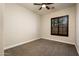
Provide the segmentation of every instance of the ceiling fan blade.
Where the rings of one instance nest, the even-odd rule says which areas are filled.
[[[50,8],[47,6],[46,7],[49,11]]]
[[[41,10],[43,8],[41,7],[38,9]]]
[[[47,5],[53,4],[55,3],[44,3]]]
[[[34,5],[43,5],[40,3],[34,3]]]

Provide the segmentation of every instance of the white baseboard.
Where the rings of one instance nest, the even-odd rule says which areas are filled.
[[[38,38],[36,39],[32,39],[24,42],[18,43],[17,44],[6,47],[4,47],[4,50],[12,48],[23,44],[34,41],[35,40],[40,39]]]
[[[79,55],[79,49],[76,44],[75,46],[78,53]]]
[[[46,38],[41,38],[44,39],[51,40],[52,41],[56,41],[69,44],[76,45],[74,43],[66,42],[58,40],[54,40]]]

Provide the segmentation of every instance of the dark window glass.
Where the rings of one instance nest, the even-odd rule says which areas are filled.
[[[65,16],[58,17],[52,18],[51,19],[51,35],[59,35],[64,36],[68,36],[68,17],[70,16],[67,15]]]

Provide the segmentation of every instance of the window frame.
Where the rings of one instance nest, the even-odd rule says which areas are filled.
[[[64,15],[66,16],[63,16],[51,18],[51,30],[51,35],[62,36],[67,36],[68,37],[69,30],[68,32],[69,28],[68,26],[69,24],[69,15]],[[61,18],[65,18],[63,17],[67,17],[67,25],[66,23],[67,27],[66,31],[67,29],[67,34],[62,34],[64,33],[60,34],[59,33],[59,19]],[[53,31],[52,28],[53,30],[52,24],[52,20],[54,20],[57,19],[58,21],[58,33],[57,34],[53,33],[52,32]],[[62,30],[63,32],[63,28],[62,26]],[[54,24],[55,24],[55,23],[54,22]],[[63,24],[62,25],[63,27]]]

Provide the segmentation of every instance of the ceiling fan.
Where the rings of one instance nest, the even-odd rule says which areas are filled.
[[[55,4],[53,3],[34,3],[34,5],[40,5],[42,6],[38,9],[41,10],[42,8],[46,8],[48,10],[51,8],[47,5]],[[52,8],[54,8],[53,6]]]

